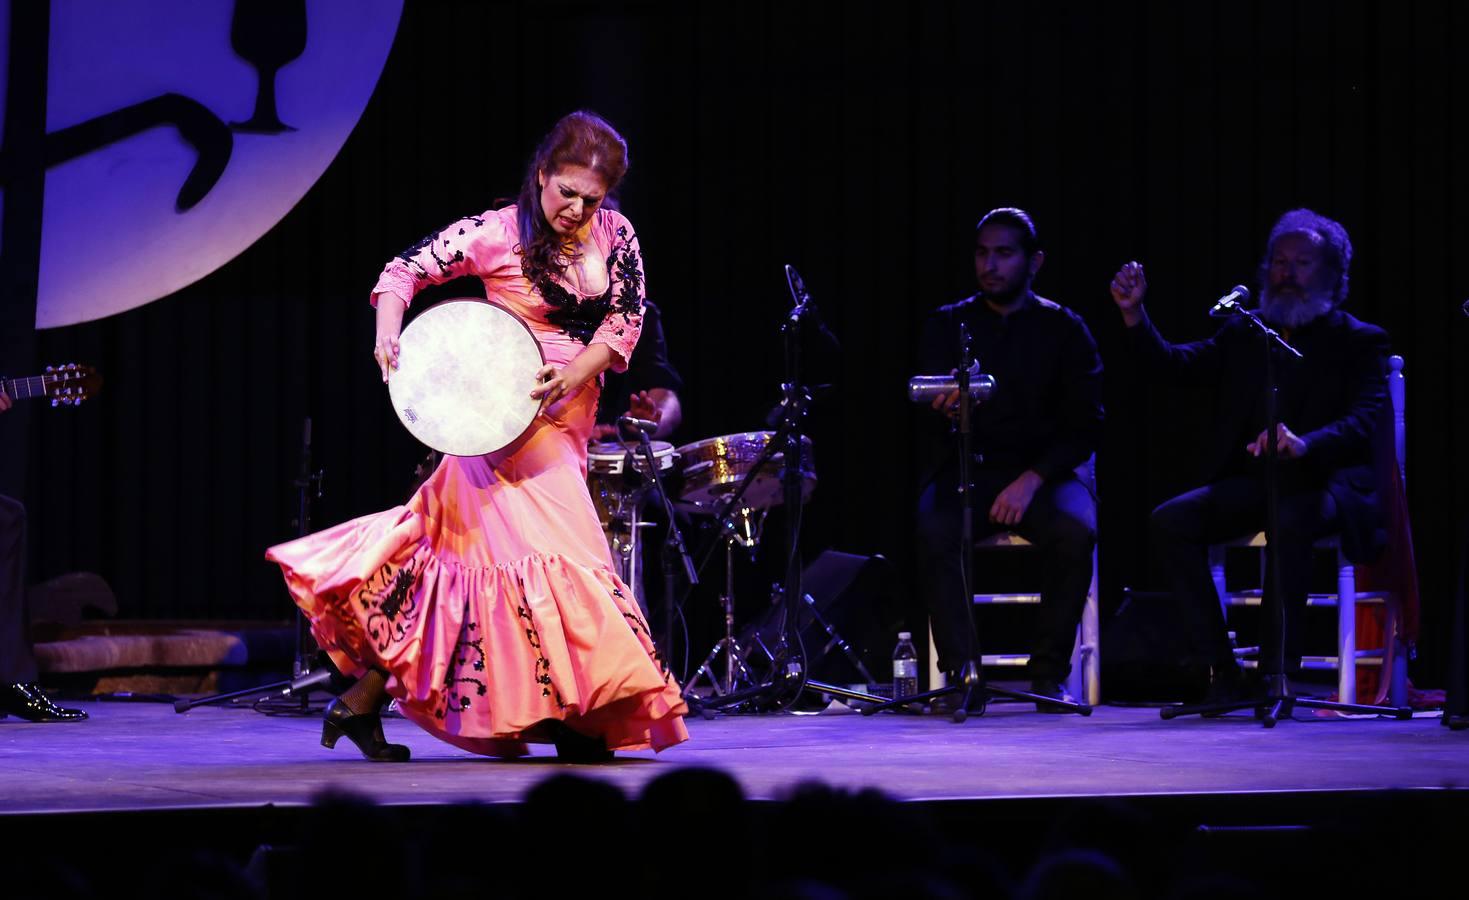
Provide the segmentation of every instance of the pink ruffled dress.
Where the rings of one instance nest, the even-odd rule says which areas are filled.
[[[407,503],[270,549],[266,557],[281,566],[294,599],[309,619],[315,638],[344,673],[358,674],[375,665],[390,673],[388,688],[404,715],[440,739],[472,752],[501,757],[526,754],[526,742],[550,740],[546,720],[560,720],[579,733],[603,737],[610,749],[665,748],[687,739],[679,688],[658,655],[632,591],[613,574],[609,552],[586,485],[587,445],[601,388],[592,382],[543,409],[526,436],[502,451],[479,457],[447,457]],[[538,338],[548,364],[566,365],[591,342],[609,345],[624,368],[640,333],[643,289],[642,263],[633,226],[616,211],[598,210],[590,234],[609,262],[610,286],[599,296],[584,295],[555,280],[534,286],[521,272],[515,206],[460,220],[409,249],[386,266],[373,291],[410,300],[423,286],[466,275],[481,277],[488,297],[520,315]]]

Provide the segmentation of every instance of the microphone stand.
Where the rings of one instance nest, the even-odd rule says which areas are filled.
[[[991,697],[998,696],[1044,704],[1090,716],[1091,707],[1029,692],[995,687],[988,684],[983,677],[970,574],[971,561],[974,550],[974,533],[971,500],[970,466],[972,447],[970,380],[977,370],[973,366],[970,335],[966,324],[961,322],[959,328],[961,363],[956,372],[959,397],[958,435],[959,453],[958,489],[961,510],[959,564],[962,601],[968,617],[968,652],[958,683],[908,696],[895,697],[890,701],[862,709],[863,715],[871,715],[887,709],[909,710],[909,704],[926,702],[937,697],[960,693],[962,697],[951,713],[952,722],[963,724],[972,708],[976,715],[983,715]]]
[[[317,649],[304,614],[297,608],[295,618],[295,655],[292,678],[242,690],[196,698],[180,698],[174,701],[175,713],[184,713],[197,706],[217,704],[244,698],[278,693],[280,697],[294,700],[288,708],[273,711],[306,714],[311,690],[324,689],[336,694],[351,686],[354,680],[345,676],[336,669],[325,652]],[[297,537],[304,537],[310,532],[311,500],[322,496],[323,470],[312,471],[311,448],[311,420],[308,416],[304,421],[300,466],[297,478],[292,482],[297,491]]]
[[[782,487],[786,518],[787,563],[784,581],[774,602],[778,608],[779,635],[773,656],[769,682],[747,689],[697,701],[700,709],[716,709],[748,703],[784,705],[806,690],[872,703],[883,703],[882,697],[810,679],[804,647],[800,645],[799,628],[793,626],[800,607],[792,605],[803,599],[800,545],[804,474],[801,467],[803,440],[801,425],[811,394],[801,382],[801,328],[808,318],[814,319],[820,333],[835,344],[836,339],[821,321],[795,267],[786,265],[787,279],[795,304],[782,326],[786,379],[783,385],[782,415],[777,430],[740,487],[725,506],[724,515],[733,508],[749,482],[779,446],[783,448]],[[788,637],[794,630],[798,654],[791,658]]]
[[[1273,640],[1272,653],[1261,661],[1264,672],[1265,692],[1263,696],[1221,703],[1186,705],[1161,709],[1160,716],[1165,720],[1190,715],[1215,716],[1252,707],[1265,728],[1272,728],[1281,718],[1289,718],[1295,708],[1321,709],[1360,714],[1388,714],[1399,719],[1411,718],[1411,708],[1345,703],[1293,696],[1285,670],[1285,598],[1281,593],[1278,536],[1279,531],[1278,432],[1280,423],[1278,413],[1277,350],[1302,359],[1301,354],[1253,312],[1234,303],[1220,308],[1243,319],[1261,335],[1264,352],[1264,383],[1267,426],[1265,448],[1266,514],[1265,528],[1268,581],[1266,588],[1273,609],[1266,622]],[[1355,665],[1355,660],[1342,659],[1339,665]]]

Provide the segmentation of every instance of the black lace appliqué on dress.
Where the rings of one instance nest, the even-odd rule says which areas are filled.
[[[535,283],[537,290],[552,309],[546,315],[546,319],[583,344],[589,344],[595,333],[609,315],[621,315],[623,324],[614,329],[619,338],[641,309],[642,283],[636,237],[629,237],[626,225],[616,231],[620,242],[608,256],[609,287],[600,297],[583,299],[553,280],[549,274],[543,274]]]
[[[353,592],[352,601],[367,617],[366,631],[380,654],[405,638],[419,611],[412,589],[424,565],[421,557],[416,556],[399,568],[385,563]]]
[[[671,678],[671,673],[651,633],[649,626],[643,618],[635,613],[623,612],[622,615],[635,634],[640,634],[646,638],[648,644],[651,648],[650,656],[664,675],[665,683],[669,682]],[[613,588],[611,592],[616,597],[625,599],[625,595],[618,588]]]
[[[426,249],[439,270],[438,275],[451,275],[450,264],[465,260],[462,250],[449,251],[451,241],[449,237],[440,238],[441,234],[447,234],[447,228],[444,232],[431,233],[398,254],[398,258],[414,269],[419,278],[428,277],[430,273],[419,260],[422,251]],[[484,218],[476,216],[470,216],[462,220],[470,222],[477,228],[484,226]],[[434,247],[436,241],[442,243],[444,256],[440,256],[440,250]],[[458,228],[457,233],[461,236],[465,234],[465,228]]]
[[[471,618],[471,604],[466,600],[464,611],[463,624],[454,649],[451,668],[445,674],[440,706],[435,712],[436,718],[443,720],[449,712],[458,713],[470,708],[472,704],[472,697],[485,697],[488,689],[483,637],[480,633],[478,623]]]
[[[535,652],[537,657],[533,678],[541,687],[542,697],[552,697],[559,708],[565,708],[566,704],[554,686],[550,674],[550,661],[544,656],[542,643],[530,609],[527,603],[522,602],[516,611],[524,623],[524,632],[529,643]],[[524,595],[524,585],[522,581],[520,594]]]

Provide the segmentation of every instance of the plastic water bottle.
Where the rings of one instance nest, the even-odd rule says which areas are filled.
[[[907,631],[898,633],[898,641],[893,656],[893,694],[894,698],[912,696],[918,692],[918,662],[916,649],[912,641],[911,633]]]

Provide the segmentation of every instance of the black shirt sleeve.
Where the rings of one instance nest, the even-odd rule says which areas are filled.
[[[1031,467],[1046,480],[1075,469],[1087,460],[1096,450],[1099,444],[1104,413],[1102,402],[1102,365],[1096,344],[1084,322],[1073,313],[1065,310],[1066,324],[1063,350],[1059,355],[1061,390],[1060,403],[1056,413],[1059,426],[1055,438],[1041,453]]]

